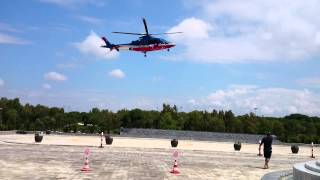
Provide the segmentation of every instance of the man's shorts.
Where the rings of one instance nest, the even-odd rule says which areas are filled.
[[[272,151],[268,150],[264,150],[264,156],[266,159],[270,159],[272,154]]]

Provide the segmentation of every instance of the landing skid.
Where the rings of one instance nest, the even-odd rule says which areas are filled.
[[[147,58],[147,53],[146,55],[147,52],[143,52],[145,58],[146,56]],[[170,49],[168,47],[167,51],[170,52]]]

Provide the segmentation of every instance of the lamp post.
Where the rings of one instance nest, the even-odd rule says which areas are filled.
[[[256,113],[258,108],[256,107],[255,106],[254,111],[255,116],[257,116],[257,114]]]

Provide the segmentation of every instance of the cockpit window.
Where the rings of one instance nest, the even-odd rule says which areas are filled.
[[[169,42],[164,39],[160,38],[158,39],[162,42],[161,43],[165,44],[169,44]]]

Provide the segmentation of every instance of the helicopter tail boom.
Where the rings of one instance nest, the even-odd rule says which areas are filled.
[[[104,37],[100,38],[105,42],[106,45],[100,46],[102,47],[111,49],[109,50],[112,51],[114,49],[118,51],[119,51],[119,49],[117,45],[112,44]]]

